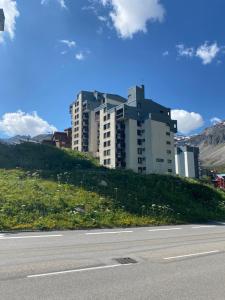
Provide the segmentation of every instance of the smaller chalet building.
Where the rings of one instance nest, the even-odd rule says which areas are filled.
[[[225,174],[216,174],[215,177],[214,181],[215,187],[223,189],[225,189]]]

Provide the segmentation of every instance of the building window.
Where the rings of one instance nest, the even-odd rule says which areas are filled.
[[[138,163],[141,164],[142,164],[143,159],[140,157],[138,157]]]
[[[105,133],[104,134],[104,138],[106,138],[110,137],[110,131],[109,131]]]
[[[104,152],[104,156],[109,156],[111,154],[111,150],[109,149],[110,150],[105,150]]]
[[[171,150],[167,150],[167,154],[171,154],[172,153]]]
[[[138,154],[141,155],[142,155],[143,149],[142,148],[138,148],[137,151]]]
[[[167,145],[171,145],[171,142],[169,141],[166,142]]]
[[[138,173],[142,173],[143,169],[142,167],[138,167]]]
[[[105,142],[104,143],[104,147],[108,147],[111,146],[111,141],[110,140]]]
[[[137,135],[140,136],[142,135],[142,131],[141,130],[137,130]]]
[[[164,159],[158,158],[157,157],[156,162],[160,162],[160,163],[164,162]]]
[[[169,136],[171,135],[170,132],[166,132],[166,135]]]
[[[137,126],[139,127],[143,126],[142,125],[141,121],[137,121]]]
[[[105,165],[110,165],[111,164],[111,160],[109,159],[105,159],[103,163]]]
[[[168,172],[171,173],[173,172],[172,169],[168,169]]]
[[[104,130],[111,128],[110,127],[110,123],[108,123],[104,125]]]
[[[171,164],[172,162],[172,160],[168,159],[168,163]]]

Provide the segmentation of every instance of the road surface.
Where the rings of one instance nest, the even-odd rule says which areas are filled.
[[[225,299],[225,225],[184,225],[180,226],[147,227],[140,228],[73,231],[30,233],[0,234],[0,299],[6,300],[59,299],[97,299],[124,299],[170,299],[174,300],[179,299]]]

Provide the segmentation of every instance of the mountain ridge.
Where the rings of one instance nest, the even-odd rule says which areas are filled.
[[[187,144],[193,146],[199,147],[200,153],[200,161],[202,166],[207,167],[219,167],[225,165],[225,121],[222,121],[204,129],[201,133],[191,136],[176,136],[176,143],[181,146]]]

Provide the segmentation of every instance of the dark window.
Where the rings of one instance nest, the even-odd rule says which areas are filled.
[[[142,173],[143,169],[142,167],[138,167],[138,172],[141,173]]]
[[[104,165],[110,165],[111,161],[110,159],[105,159],[104,161]]]
[[[172,153],[171,150],[167,150],[167,154],[171,154]]]
[[[166,135],[169,136],[171,135],[170,132],[166,132]]]
[[[143,160],[142,158],[138,157],[138,163],[141,164]]]
[[[167,145],[171,145],[171,142],[169,141],[166,142]]]
[[[168,159],[168,163],[171,164],[172,162],[172,160]]]
[[[168,169],[168,172],[171,173],[172,173],[172,169]]]
[[[105,150],[104,152],[104,156],[109,156],[111,152],[110,150]]]
[[[140,136],[141,136],[142,132],[141,130],[137,130],[137,135]]]
[[[110,137],[110,131],[109,131],[105,133],[104,134],[104,138],[106,138]]]
[[[160,162],[160,163],[164,162],[164,159],[157,158],[156,161],[156,162]]]
[[[142,155],[142,151],[143,152],[142,148],[138,148],[137,151],[139,155]]]

